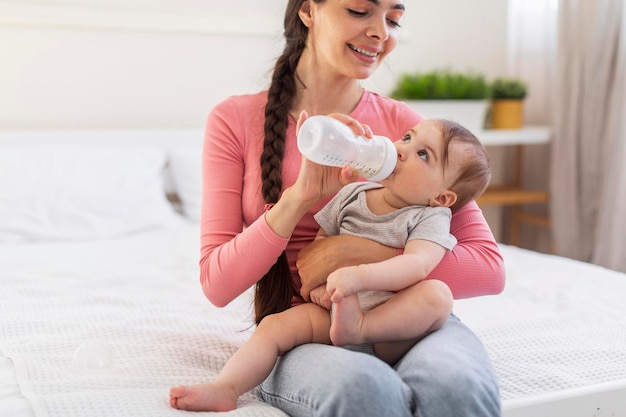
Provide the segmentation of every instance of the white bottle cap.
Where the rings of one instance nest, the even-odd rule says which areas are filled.
[[[383,165],[379,171],[375,174],[367,179],[370,181],[375,182],[380,181],[387,178],[392,173],[395,168],[397,161],[398,156],[397,151],[392,141],[385,137],[381,137],[385,145],[385,160]]]

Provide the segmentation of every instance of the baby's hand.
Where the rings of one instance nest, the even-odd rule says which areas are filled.
[[[329,275],[327,281],[326,289],[330,297],[330,301],[334,303],[338,302],[343,298],[357,293],[358,292],[363,290],[361,280],[356,266],[351,266],[338,269]]]
[[[310,291],[310,301],[316,304],[329,310],[331,309],[331,304],[330,297],[328,293],[324,284],[322,284]]]

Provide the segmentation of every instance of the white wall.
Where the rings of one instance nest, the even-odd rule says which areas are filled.
[[[207,113],[212,106],[228,95],[255,91],[265,88],[275,58],[282,48],[282,17],[285,0],[175,0],[84,0],[0,1],[0,130],[66,128],[201,128]],[[506,73],[506,25],[507,2],[502,0],[404,0],[407,8],[399,47],[366,86],[382,93],[389,93],[400,72],[444,67],[483,70],[489,76]]]
[[[282,19],[286,0],[51,0],[0,0],[0,130],[14,130],[126,128],[202,128],[209,109],[228,95],[257,91],[266,88],[274,61],[282,49]],[[401,40],[397,49],[365,86],[383,94],[388,94],[403,71],[427,70],[444,66],[482,71],[489,77],[506,74],[507,20],[507,0],[405,0],[407,11],[402,23]],[[499,235],[499,211],[495,208],[487,208],[486,212],[495,234]],[[496,179],[502,164],[499,149],[493,149],[492,163]]]

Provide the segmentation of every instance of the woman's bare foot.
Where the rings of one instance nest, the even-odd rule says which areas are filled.
[[[188,386],[178,386],[170,389],[170,406],[177,409],[193,411],[230,411],[236,409],[238,395],[233,389],[221,386],[214,383],[207,383]]]
[[[363,313],[360,306],[359,299],[357,293],[343,298],[340,302],[333,303],[332,310],[332,320],[330,330],[330,338],[333,344],[337,346],[343,346],[349,344],[359,344],[364,343],[362,332],[363,318]]]

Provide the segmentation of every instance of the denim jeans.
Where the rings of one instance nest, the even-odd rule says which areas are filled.
[[[492,417],[501,416],[499,391],[492,365],[482,344],[474,334],[452,314],[443,327],[419,341],[393,368],[371,355],[332,346],[313,344],[302,345],[289,352],[279,359],[270,376],[261,384],[259,392],[264,401],[277,407],[293,417],[317,416],[402,417],[416,416],[421,417]]]

